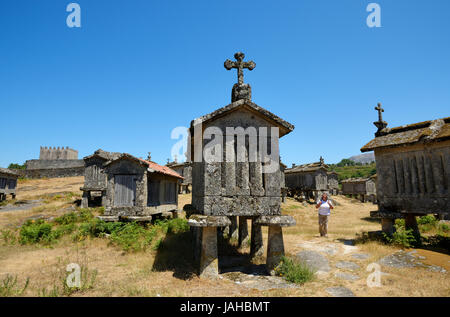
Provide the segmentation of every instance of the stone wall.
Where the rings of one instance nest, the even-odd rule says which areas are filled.
[[[54,178],[61,177],[84,176],[84,160],[29,160],[25,162],[26,170],[17,170],[21,177],[30,178]]]

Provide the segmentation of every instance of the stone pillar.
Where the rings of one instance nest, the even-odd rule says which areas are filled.
[[[218,260],[217,237],[217,227],[202,227],[201,246],[200,262],[199,269],[199,273],[200,277],[213,278],[217,278],[219,272],[218,269]]]
[[[104,206],[102,207],[106,206],[107,197],[106,193],[106,189],[105,191],[102,191],[101,204],[101,206]]]
[[[245,247],[248,243],[249,239],[248,228],[247,217],[239,216],[239,231],[238,246],[242,248],[243,247]]]
[[[381,221],[382,231],[386,234],[390,236],[394,233],[394,219],[390,218],[382,218]]]
[[[228,235],[230,239],[238,240],[238,234],[239,236],[238,229],[238,223],[237,216],[230,216],[231,225],[229,227],[229,231]]]
[[[87,191],[83,191],[82,197],[81,208],[88,208],[88,206],[89,192]]]
[[[268,271],[271,275],[275,274],[274,270],[276,266],[280,263],[282,256],[284,256],[284,246],[283,239],[282,230],[281,226],[274,225],[270,225],[268,231],[268,244],[267,253],[266,266]]]
[[[255,219],[252,219],[251,234],[251,241],[250,254],[252,258],[257,258],[263,256],[264,250],[263,243],[262,230],[261,225],[255,224]]]
[[[413,214],[409,214],[409,213],[405,215],[405,229],[407,230],[411,229],[413,230],[413,234],[417,241],[418,242],[420,242],[420,233],[416,219],[416,216]]]

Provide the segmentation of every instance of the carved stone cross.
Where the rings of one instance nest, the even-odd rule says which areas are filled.
[[[379,111],[378,112],[379,122],[382,122],[383,121],[382,116],[382,112],[384,112],[384,110],[381,106],[381,103],[379,103],[378,103],[376,108],[375,106],[375,110]]]
[[[252,61],[244,62],[243,60],[245,56],[243,52],[236,52],[234,56],[237,61],[235,62],[228,59],[224,62],[224,67],[228,70],[232,70],[230,69],[235,68],[237,69],[238,79],[238,84],[241,85],[245,82],[244,81],[243,70],[246,68],[251,71],[255,68],[256,64]]]
[[[376,133],[375,134],[376,137],[384,135],[383,134],[383,128],[384,130],[387,126],[387,122],[383,121],[382,114],[383,111],[384,113],[384,109],[381,107],[381,103],[378,103],[377,107],[374,109],[378,111],[378,121],[374,122],[374,124],[378,129]]]

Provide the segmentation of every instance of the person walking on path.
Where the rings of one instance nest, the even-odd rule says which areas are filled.
[[[334,208],[328,197],[327,193],[323,193],[321,198],[317,203],[316,208],[318,208],[319,224],[319,228],[320,236],[323,236],[328,237],[327,231],[328,229],[328,218],[330,214],[330,210]]]

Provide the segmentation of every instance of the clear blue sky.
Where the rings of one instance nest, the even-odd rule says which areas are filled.
[[[223,62],[237,51],[242,51],[258,65],[253,71],[245,73],[245,81],[252,85],[254,102],[295,125],[295,131],[280,140],[280,150],[283,161],[288,164],[318,161],[321,154],[329,164],[359,153],[359,149],[372,138],[376,129],[372,123],[378,118],[374,108],[377,102],[382,102],[385,109],[384,117],[390,127],[450,116],[450,0],[417,1],[407,0],[294,0],[289,1],[259,0],[230,1],[216,0],[142,0],[138,1],[68,0],[1,0],[0,7],[0,166],[4,167],[13,162],[22,163],[28,159],[38,158],[40,146],[69,146],[78,150],[80,159],[99,148],[110,151],[126,152],[143,157],[151,150],[153,160],[164,164],[175,141],[170,139],[170,131],[177,126],[188,126],[192,119],[229,104],[231,88],[236,80],[236,73],[224,69]],[[81,7],[81,28],[67,28],[66,23],[66,5],[76,1]],[[381,5],[381,28],[369,28],[366,24],[366,7],[371,1]]]

